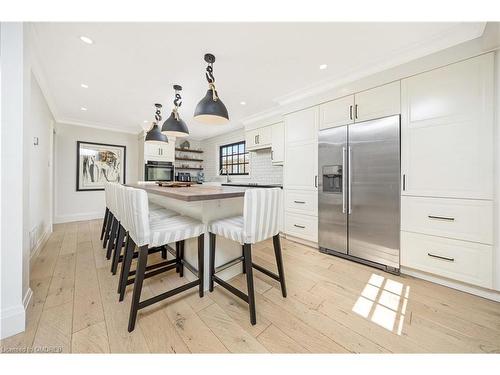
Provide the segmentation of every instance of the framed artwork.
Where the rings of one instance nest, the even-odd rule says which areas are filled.
[[[77,174],[76,187],[77,191],[91,191],[104,190],[104,182],[112,182],[125,183],[126,151],[126,146],[97,143],[77,141]]]

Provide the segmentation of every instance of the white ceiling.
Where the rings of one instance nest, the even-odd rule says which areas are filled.
[[[172,84],[183,85],[181,116],[187,123],[193,138],[202,139],[242,127],[241,120],[277,106],[277,101],[291,93],[322,81],[340,79],[354,73],[373,72],[373,65],[382,66],[397,61],[401,63],[480,36],[484,28],[484,23],[34,23],[33,27],[39,80],[57,121],[139,132],[144,125],[143,121],[153,119],[153,104],[157,102],[164,104],[164,119],[170,114],[173,97]],[[230,125],[203,125],[192,120],[194,107],[205,94],[207,87],[204,72],[206,65],[202,57],[207,51],[217,55],[214,70],[219,95],[229,110]],[[79,40],[81,35],[93,38],[94,44],[88,45]],[[319,64],[328,64],[328,69],[319,70]],[[80,88],[81,83],[88,84],[88,89]],[[79,110],[83,105],[88,111]]]

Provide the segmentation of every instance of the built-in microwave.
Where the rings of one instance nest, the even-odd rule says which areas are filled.
[[[174,177],[174,167],[171,162],[155,161],[147,161],[145,165],[145,173],[144,177],[145,181],[173,181]]]

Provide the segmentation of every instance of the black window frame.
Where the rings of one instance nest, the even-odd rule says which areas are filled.
[[[238,171],[240,165],[244,165],[244,171],[246,172],[240,173],[229,173],[229,175],[249,175],[249,157],[245,157],[243,162],[238,161],[234,162],[235,155],[238,159],[240,155],[247,155],[249,154],[246,148],[246,141],[240,141],[236,142],[219,146],[219,175],[225,175],[225,173],[220,173],[223,168],[225,171],[227,166],[238,166]],[[223,164],[223,156],[226,157],[231,156],[231,163]],[[240,144],[244,146],[244,152],[242,153],[239,152],[239,148]],[[237,146],[238,152],[234,153],[232,150],[233,146]],[[226,155],[223,155],[223,149],[227,150],[231,149],[231,154],[226,151]],[[245,163],[245,159],[247,160]]]

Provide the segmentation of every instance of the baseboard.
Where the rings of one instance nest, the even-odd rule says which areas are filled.
[[[26,312],[31,301],[32,295],[33,297],[33,292],[31,288],[28,288],[28,289],[23,299],[23,303],[24,309]]]
[[[31,252],[30,257],[30,262],[32,262],[38,255],[40,251],[45,245],[49,237],[52,232],[52,226],[49,226],[47,229],[40,238],[37,243],[34,250]]]
[[[315,249],[318,249],[318,243],[296,237],[288,234],[282,233],[281,232],[281,237],[283,237],[290,241],[298,243]]]
[[[54,221],[55,224],[65,223],[69,222],[82,221],[89,220],[102,219],[104,215],[104,207],[103,210],[99,212],[94,212],[81,214],[59,215],[55,216]]]
[[[415,277],[438,284],[454,289],[481,297],[498,302],[500,302],[500,291],[493,290],[475,286],[446,278],[438,276],[421,271],[405,267],[401,267],[400,271],[402,275],[403,274]]]

